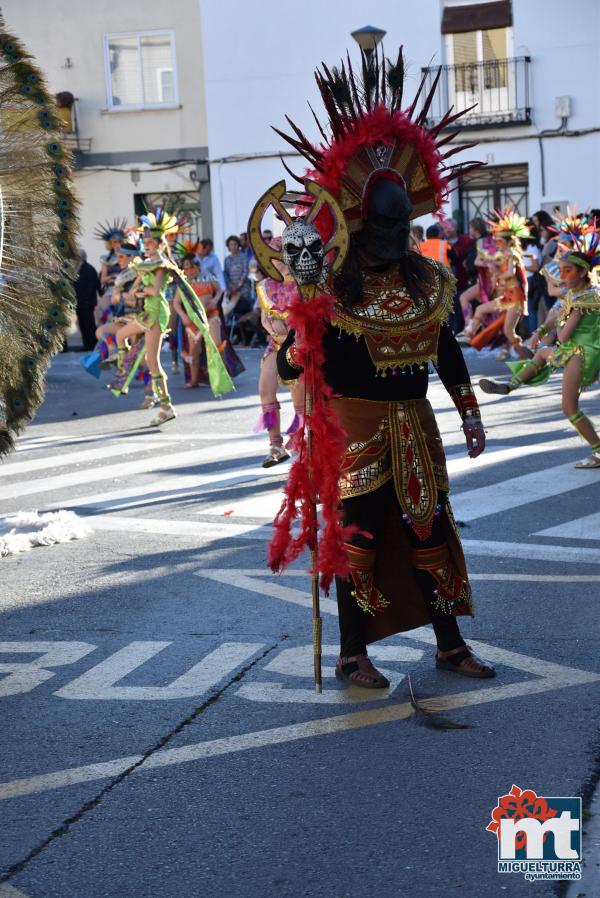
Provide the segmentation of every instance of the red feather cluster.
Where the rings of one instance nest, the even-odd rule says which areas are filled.
[[[303,301],[298,294],[292,301],[289,308],[288,322],[296,333],[296,359],[303,368],[306,391],[312,398],[312,409],[306,408],[303,425],[294,435],[294,448],[298,453],[290,471],[284,500],[274,522],[274,534],[269,547],[269,565],[273,571],[281,572],[307,548],[316,552],[312,573],[320,575],[321,586],[327,595],[334,575],[349,576],[349,563],[344,545],[357,528],[342,526],[338,480],[346,444],[344,432],[328,401],[333,394],[323,377],[324,352],[322,343],[326,325],[333,313],[334,296],[321,294],[308,301]],[[322,503],[322,522],[317,518],[316,503]],[[299,519],[300,531],[294,537],[291,527]],[[311,452],[308,446],[308,429],[311,433]]]
[[[369,112],[365,113],[346,135],[338,138],[331,146],[321,150],[322,155],[319,161],[319,172],[314,178],[324,187],[337,195],[341,188],[344,175],[351,160],[363,146],[372,147],[377,144],[388,145],[396,142],[413,145],[425,170],[428,181],[436,196],[439,208],[446,199],[448,190],[448,179],[442,176],[439,170],[443,168],[444,161],[436,143],[437,133],[431,134],[417,122],[411,120],[406,113],[399,111],[390,111],[383,105],[378,105]]]

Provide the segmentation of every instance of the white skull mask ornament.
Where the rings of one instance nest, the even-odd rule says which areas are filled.
[[[295,220],[284,229],[282,237],[282,254],[284,262],[299,285],[318,283],[321,277],[324,264],[325,252],[322,240],[315,226],[301,218]]]

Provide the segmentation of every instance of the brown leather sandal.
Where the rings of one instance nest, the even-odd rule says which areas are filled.
[[[496,671],[492,665],[478,657],[468,645],[463,645],[445,652],[436,652],[436,668],[451,671],[467,677],[478,678],[491,678],[496,676]]]
[[[341,657],[336,661],[335,674],[337,678],[352,685],[370,689],[381,689],[388,688],[390,684],[386,677],[376,669],[366,654],[360,654],[355,656]]]

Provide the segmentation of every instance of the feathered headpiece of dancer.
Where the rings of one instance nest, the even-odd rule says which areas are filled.
[[[51,355],[62,348],[65,332],[72,322],[74,300],[72,280],[76,255],[77,202],[72,193],[69,150],[61,144],[62,124],[56,114],[55,100],[47,90],[43,76],[21,42],[6,30],[0,16],[0,456],[13,448],[15,437],[32,417],[44,396],[45,374]]]
[[[95,237],[102,240],[106,243],[116,239],[123,240],[128,231],[127,222],[123,217],[122,219],[115,219],[112,224],[108,221],[98,224],[93,232]]]
[[[581,236],[591,231],[594,227],[594,223],[589,213],[578,214],[575,206],[572,211],[568,205],[566,213],[557,212],[553,216],[556,225],[548,228],[548,230],[557,235],[557,239],[565,243],[572,243],[575,236]]]
[[[130,256],[139,256],[142,252],[142,248],[140,238],[138,233],[134,231],[131,231],[125,235],[121,241],[118,252]]]
[[[600,265],[600,235],[597,225],[593,221],[584,234],[572,233],[572,248],[558,260],[561,262],[567,262],[584,268],[590,272]]]
[[[287,116],[294,135],[273,129],[310,163],[312,177],[332,194],[339,203],[351,233],[361,229],[368,191],[372,184],[383,177],[398,181],[407,192],[412,205],[411,219],[439,210],[447,198],[453,180],[480,166],[482,162],[468,162],[452,165],[448,161],[451,157],[475,144],[453,144],[445,148],[456,135],[458,128],[446,133],[469,109],[454,114],[451,109],[434,125],[428,126],[428,116],[441,74],[440,69],[429,91],[425,91],[425,75],[412,102],[407,108],[402,109],[405,77],[403,52],[401,47],[395,65],[376,52],[369,61],[363,53],[360,75],[353,69],[349,56],[340,68],[331,70],[323,63],[314,75],[328,115],[327,127],[323,126],[312,110],[322,141],[318,146],[312,143]],[[295,175],[284,163],[287,171],[302,184],[304,179]]]
[[[168,212],[161,207],[157,207],[154,211],[150,211],[140,216],[140,227],[139,229],[144,236],[150,236],[158,240],[160,240],[170,234],[177,234],[179,230],[179,222],[176,215]]]
[[[200,250],[201,244],[199,240],[186,239],[177,243],[175,247],[175,252],[179,259],[182,259],[186,256],[197,256]]]
[[[488,223],[491,231],[494,237],[502,237],[506,239],[517,238],[527,238],[531,236],[531,232],[526,218],[519,213],[513,206],[506,206],[503,211],[498,209],[493,211],[492,218],[488,219]]]

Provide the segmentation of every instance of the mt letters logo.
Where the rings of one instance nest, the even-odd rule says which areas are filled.
[[[540,797],[532,790],[522,790],[514,784],[509,793],[499,798],[486,830],[495,833],[498,839],[498,873],[523,873],[526,880],[576,880],[581,878],[582,857],[581,814],[581,797]]]

